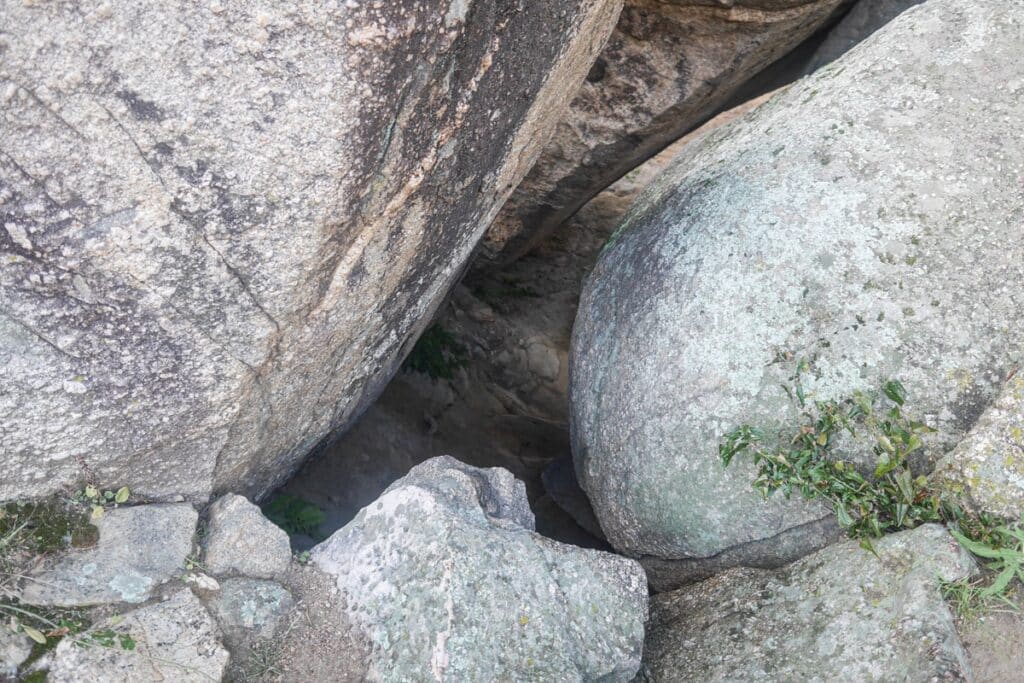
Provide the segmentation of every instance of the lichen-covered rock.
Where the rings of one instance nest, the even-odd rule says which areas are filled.
[[[0,450],[4,457],[0,500],[44,495],[79,480],[84,466],[100,480],[123,482],[142,495],[208,500],[212,491],[235,490],[257,497],[278,482],[327,434],[348,424],[380,390],[455,279],[497,210],[532,164],[614,24],[622,0],[397,0],[386,2],[287,3],[241,0],[178,4],[116,0],[100,4],[4,2],[0,94]]]
[[[65,553],[31,574],[24,582],[20,597],[23,602],[34,605],[79,606],[121,602],[138,603],[147,600],[157,587],[183,572],[186,559],[192,551],[198,514],[190,504],[153,504],[114,509],[106,512],[92,523],[100,530],[96,546],[83,550]]]
[[[984,512],[1004,518],[1017,519],[1024,513],[1024,376],[1016,375],[1006,382],[999,396],[981,416],[963,440],[939,463],[934,477],[941,487],[960,497],[962,501],[977,512]]]
[[[203,559],[205,569],[214,574],[238,574],[259,578],[272,578],[287,571],[291,560],[291,548],[287,533],[263,516],[259,508],[242,496],[227,493],[209,507]]]
[[[507,263],[536,246],[603,189],[720,110],[744,84],[828,22],[833,13],[851,0],[627,0],[612,35],[547,147],[485,235],[480,255],[484,263],[495,260]]]
[[[848,398],[855,390],[876,391],[888,378],[900,379],[910,394],[905,411],[937,428],[925,455],[932,460],[956,444],[995,396],[1024,351],[1024,227],[1021,215],[1024,153],[1017,122],[1024,119],[1024,85],[1019,60],[1024,46],[1024,5],[990,0],[932,0],[909,10],[832,64],[786,89],[743,118],[688,147],[641,196],[605,249],[584,291],[574,330],[571,381],[573,451],[578,477],[612,546],[629,555],[714,562],[724,551],[741,547],[764,563],[785,561],[778,550],[809,552],[822,543],[822,535],[812,528],[827,512],[798,498],[764,500],[750,487],[756,473],[748,458],[723,468],[716,448],[725,433],[740,424],[793,429],[799,413],[779,384],[789,384],[799,359],[811,362],[802,384],[815,399]],[[844,457],[871,456],[851,449]]]
[[[219,590],[211,594],[207,605],[229,642],[242,642],[252,639],[268,639],[274,636],[288,612],[294,605],[294,600],[288,590],[276,582],[249,578],[230,578],[222,582]]]
[[[190,590],[182,589],[166,600],[139,608],[114,619],[104,620],[86,632],[112,630],[118,635],[113,646],[107,647],[93,645],[82,647],[65,638],[56,648],[47,679],[53,683],[77,683],[81,681],[101,681],[113,683],[164,683],[171,681],[186,683],[205,683],[220,681],[230,655],[220,642],[220,634],[214,621]],[[133,649],[121,647],[120,634],[128,636],[134,643]]]
[[[348,615],[372,644],[370,680],[446,680],[629,681],[639,666],[648,593],[641,568],[634,561],[606,553],[562,545],[536,534],[523,485],[504,469],[476,469],[447,457],[438,457],[417,466],[312,553],[315,565],[335,578],[348,603]]]
[[[976,569],[968,553],[939,525],[929,525],[876,540],[877,559],[853,541],[829,547],[780,570],[732,569],[699,584],[653,597],[641,680],[670,682],[795,681],[896,681],[916,682],[973,680],[951,613],[940,592],[940,581],[954,581],[972,575]]]

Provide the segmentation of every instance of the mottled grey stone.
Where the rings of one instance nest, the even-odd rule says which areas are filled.
[[[982,415],[967,435],[938,465],[934,479],[941,487],[957,495],[960,500],[976,512],[983,512],[1010,519],[1017,519],[1024,515],[1024,376],[1017,375],[1007,381],[998,397]]]
[[[464,267],[483,231],[540,151],[613,26],[622,0],[554,0],[538,3],[491,0],[390,0],[386,2],[279,3],[272,0],[237,0],[176,4],[153,0],[39,3],[9,1],[3,4],[0,80],[0,447],[4,458],[0,500],[40,496],[77,484],[84,469],[144,496],[207,501],[213,491],[240,491],[256,498],[280,483],[317,442],[349,424],[381,390]]]
[[[476,469],[443,455],[415,467],[347,525],[313,551],[313,563],[336,579],[348,603],[346,614],[368,638],[372,646],[369,678],[376,680],[448,680],[629,681],[639,666],[648,593],[642,570],[634,561],[606,553],[559,544],[536,534],[523,485],[504,469]]]
[[[737,567],[696,585],[653,597],[640,680],[674,682],[751,681],[969,681],[973,678],[950,611],[940,592],[940,581],[953,581],[971,576],[977,570],[969,554],[939,525],[927,525],[875,541],[878,559],[852,541],[826,548],[783,569],[768,571]]]
[[[959,441],[994,397],[1024,351],[1024,215],[1020,199],[1024,168],[1018,121],[1024,120],[1024,82],[1019,69],[1024,45],[1024,5],[986,0],[931,0],[900,15],[845,56],[684,150],[641,196],[605,249],[583,293],[572,344],[571,395],[573,452],[578,477],[612,546],[629,555],[684,560],[714,558],[730,548],[760,542],[763,562],[791,544],[778,542],[828,514],[821,506],[777,496],[767,503],[751,487],[755,467],[744,457],[725,469],[716,450],[723,434],[740,424],[792,430],[799,414],[784,390],[802,357],[812,363],[802,382],[813,399],[846,398],[856,390],[875,391],[889,378],[899,378],[910,392],[907,413],[935,427],[921,461],[933,461]],[[840,449],[839,455],[863,462],[874,444],[858,441]],[[821,544],[820,534],[804,539],[804,552]]]
[[[13,680],[18,668],[30,656],[34,643],[23,633],[15,633],[4,625],[0,629],[0,680]]]
[[[140,603],[151,597],[155,588],[183,572],[185,560],[192,550],[198,514],[190,504],[155,504],[119,508],[105,512],[94,524],[99,529],[99,540],[94,547],[66,552],[28,576],[24,581],[20,597],[23,602],[36,605],[80,606],[119,602]]]
[[[886,24],[911,7],[919,4],[925,0],[857,0],[850,10],[834,28],[830,29],[825,39],[815,51],[808,64],[807,71],[809,73],[837,59]]]
[[[291,549],[287,533],[264,517],[258,507],[243,497],[235,494],[226,494],[213,503],[208,510],[207,534],[204,543],[203,563],[206,570],[214,574],[239,574],[260,578],[271,578],[287,571],[291,558]]]
[[[221,644],[217,625],[189,589],[179,591],[166,600],[138,608],[117,619],[109,619],[93,626],[92,630],[113,630],[119,634],[126,634],[135,641],[135,649],[127,650],[117,645],[113,647],[79,647],[66,638],[56,647],[47,680],[53,683],[77,683],[81,681],[95,681],[133,683],[165,683],[169,681],[184,683],[207,683],[220,680],[228,662],[229,653]]]
[[[837,10],[853,0],[717,0],[626,0],[616,27],[540,158],[518,187],[486,233],[479,256],[482,269],[514,260],[539,244],[606,187],[718,112],[745,84],[829,22]]]
[[[229,642],[243,642],[252,638],[265,639],[273,637],[278,630],[284,618],[295,604],[289,591],[276,582],[249,578],[231,578],[223,581],[219,590],[212,594],[206,604]]]

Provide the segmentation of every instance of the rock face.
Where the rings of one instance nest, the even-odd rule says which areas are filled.
[[[313,562],[334,578],[348,602],[349,615],[371,641],[370,680],[630,680],[639,667],[648,592],[641,568],[633,561],[610,554],[562,545],[537,535],[523,485],[502,469],[476,469],[444,456],[419,465],[313,552]]]
[[[717,112],[746,81],[822,27],[846,0],[627,0],[614,32],[538,162],[522,182],[486,234],[480,255],[486,260],[511,261],[537,245],[603,189]]]
[[[619,0],[562,0],[540,3],[469,0],[295,5],[231,0],[185,6],[119,0],[89,8],[60,4],[6,3],[0,74],[0,386],[0,450],[4,455],[0,499],[42,495],[81,478],[84,470],[144,495],[207,499],[214,490],[265,491],[329,432],[343,427],[376,395],[455,278],[487,225],[539,152],[615,23]]]
[[[611,544],[629,555],[694,560],[741,548],[764,563],[784,561],[777,548],[814,549],[822,536],[809,528],[825,511],[796,499],[765,502],[750,487],[755,474],[748,460],[723,469],[716,447],[724,433],[743,422],[764,427],[795,428],[796,410],[780,385],[795,373],[785,354],[812,363],[803,385],[816,398],[846,398],[855,390],[876,391],[886,379],[899,378],[910,392],[906,410],[939,429],[928,450],[931,458],[954,446],[991,402],[1024,348],[1024,221],[1019,200],[1024,168],[1017,124],[1024,116],[1024,80],[1020,79],[1019,56],[1024,44],[1024,6],[990,0],[934,0],[909,10],[828,67],[786,89],[737,123],[720,129],[684,152],[641,196],[605,249],[581,298],[570,366],[573,446],[577,475]]]
[[[965,438],[940,462],[936,472],[936,479],[942,482],[942,487],[963,495],[965,502],[977,512],[985,512],[1010,519],[1019,519],[1024,512],[1024,377],[1017,375],[1006,382],[999,396],[983,414]]]
[[[204,544],[204,567],[213,574],[239,574],[260,578],[271,578],[287,571],[291,558],[291,549],[287,533],[264,517],[259,508],[243,497],[235,494],[226,494],[211,505],[209,510],[208,531]]]
[[[858,0],[838,24],[830,30],[826,38],[816,50],[807,67],[808,74],[835,60],[883,26],[911,7],[919,4],[925,0]]]
[[[25,583],[20,598],[23,602],[35,605],[80,606],[119,602],[138,603],[147,600],[158,586],[172,579],[182,571],[187,557],[191,552],[198,515],[190,504],[155,504],[109,510],[93,524],[100,530],[97,546],[83,551],[66,554],[31,575]]]
[[[976,570],[971,558],[940,525],[930,525],[886,537],[876,542],[877,560],[854,541],[832,546],[779,571],[733,569],[694,586],[653,597],[641,680],[652,681],[905,681],[912,682],[973,680],[948,607],[939,591],[939,580],[953,581],[970,576]]]
[[[56,648],[47,680],[56,683],[75,683],[85,680],[140,683],[171,681],[206,683],[220,680],[229,659],[229,653],[220,644],[217,626],[198,600],[187,588],[179,591],[166,601],[154,603],[125,614],[121,620],[108,620],[95,626],[93,630],[110,630],[130,636],[135,642],[134,649],[126,650],[116,645],[112,647],[93,646],[81,647],[65,638]]]

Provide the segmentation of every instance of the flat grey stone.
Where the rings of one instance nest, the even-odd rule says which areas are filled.
[[[182,589],[166,600],[148,605],[124,614],[121,619],[109,619],[93,626],[91,630],[111,630],[131,637],[136,642],[133,650],[125,650],[118,644],[112,647],[93,646],[81,647],[65,638],[55,649],[47,680],[53,683],[78,683],[82,681],[96,681],[126,683],[207,683],[220,680],[228,662],[229,652],[221,646],[217,625],[189,589]]]
[[[140,603],[151,597],[155,588],[182,573],[187,556],[191,553],[198,515],[190,504],[153,504],[111,509],[93,523],[99,530],[99,542],[92,548],[64,553],[24,580],[20,599],[27,604],[61,606],[82,606],[121,602]]]
[[[266,639],[273,637],[282,623],[283,619],[294,606],[294,601],[289,591],[276,582],[249,578],[229,578],[221,582],[220,590],[213,593],[206,603],[211,613],[230,642],[241,642],[251,638]]]
[[[780,570],[732,569],[696,585],[653,597],[641,680],[673,682],[836,681],[903,681],[909,683],[973,680],[947,604],[938,589],[940,580],[952,581],[971,576],[977,570],[973,561],[941,525],[928,525],[875,540],[878,559],[853,541],[831,546]]]
[[[723,468],[717,448],[724,434],[742,423],[791,434],[801,416],[779,384],[789,384],[800,358],[811,362],[802,384],[813,399],[844,399],[859,390],[877,392],[887,379],[900,379],[909,393],[906,413],[935,427],[919,457],[926,467],[954,447],[998,394],[1003,382],[1024,355],[1024,223],[1021,219],[1024,149],[1018,123],[1024,119],[1020,57],[1024,50],[1024,3],[989,0],[930,0],[907,10],[833,63],[787,88],[743,117],[687,147],[640,196],[604,250],[582,294],[572,340],[570,403],[574,461],[581,484],[611,545],[629,556],[715,562],[731,549],[760,543],[757,562],[778,562],[821,546],[825,508],[797,497],[765,500],[750,486],[756,475],[749,457]],[[843,446],[837,455],[864,464],[875,459],[867,439]]]
[[[347,603],[345,617],[365,634],[371,645],[370,680],[434,681],[439,680],[629,681],[639,666],[644,623],[647,613],[647,588],[642,569],[636,562],[612,554],[559,544],[535,533],[523,484],[502,468],[477,469],[443,455],[418,465],[312,553],[314,564],[335,579]]]
[[[204,553],[203,562],[207,571],[213,574],[239,574],[260,578],[271,578],[287,571],[291,558],[291,548],[287,533],[263,516],[258,506],[237,494],[226,494],[212,504],[208,512],[207,535],[204,541]]]

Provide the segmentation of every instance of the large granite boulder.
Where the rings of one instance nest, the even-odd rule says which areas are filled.
[[[851,0],[627,0],[615,29],[544,152],[486,233],[480,253],[483,263],[512,261],[535,247],[602,190],[719,111],[743,85],[828,23]]]
[[[477,469],[442,455],[417,466],[312,553],[313,564],[334,577],[347,603],[346,618],[355,624],[371,643],[370,680],[434,681],[443,680],[629,681],[639,668],[647,606],[647,587],[641,567],[634,561],[611,554],[559,544],[534,532],[534,518],[527,503],[524,485],[504,469]]]
[[[463,266],[483,231],[535,159],[614,25],[622,0],[558,0],[551,2],[456,0],[290,4],[229,0],[181,5],[158,2],[32,3],[4,1],[0,75],[0,449],[3,458],[0,500],[45,494],[90,474],[145,495],[207,499],[213,490],[242,490],[256,496],[281,479],[325,434],[345,426],[379,392]]]
[[[641,680],[655,682],[766,681],[971,681],[971,671],[948,606],[941,595],[940,582],[967,578],[977,570],[972,559],[940,525],[927,525],[876,541],[877,558],[853,541],[832,546],[780,570],[732,569],[704,582],[653,598]]]
[[[1024,5],[986,0],[932,0],[910,9],[838,60],[687,149],[640,197],[603,253],[583,294],[574,332],[571,381],[573,448],[578,477],[611,544],[629,555],[690,562],[742,550],[740,564],[776,565],[819,546],[828,528],[818,528],[828,511],[795,498],[764,501],[752,490],[753,464],[741,458],[726,470],[716,453],[723,434],[742,423],[792,430],[798,413],[784,390],[800,358],[811,362],[802,384],[816,398],[845,398],[857,390],[876,391],[886,379],[899,378],[910,393],[906,411],[938,429],[923,460],[932,460],[958,442],[995,396],[1024,350],[1024,220],[1021,202],[1024,150],[1018,130],[1024,111],[1020,56],[1024,43]]]

